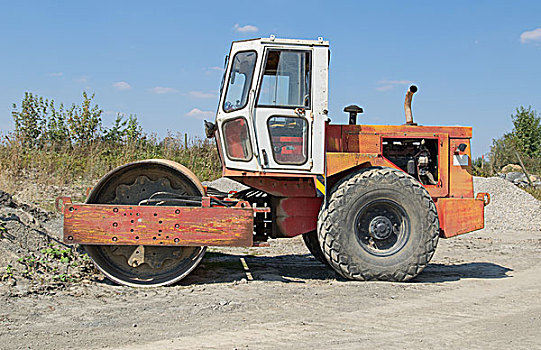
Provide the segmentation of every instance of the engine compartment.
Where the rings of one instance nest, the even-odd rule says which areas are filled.
[[[405,172],[417,179],[424,185],[437,185],[439,180],[438,167],[438,140],[426,138],[382,138],[382,150],[383,156],[393,163]]]

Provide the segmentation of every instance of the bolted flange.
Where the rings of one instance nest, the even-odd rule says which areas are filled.
[[[376,239],[381,240],[387,239],[393,231],[393,225],[390,219],[384,216],[375,216],[371,221],[369,225],[369,235]]]

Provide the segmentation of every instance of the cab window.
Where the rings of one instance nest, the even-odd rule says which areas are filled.
[[[245,118],[240,117],[238,118],[231,119],[225,122],[222,127],[225,140],[224,139],[227,157],[233,160],[244,161],[249,161],[252,157],[253,152],[252,151],[247,123]]]
[[[262,82],[257,105],[261,107],[274,107],[309,108],[310,104],[310,78],[311,74],[310,55],[310,51],[276,50],[269,50],[267,54]]]
[[[247,51],[245,52],[238,52],[233,58],[225,97],[223,105],[223,110],[226,112],[230,112],[244,108],[247,103],[251,84],[257,57],[256,51]]]
[[[272,116],[268,121],[268,128],[270,136],[274,159],[276,163],[281,164],[301,165],[305,163],[307,159],[307,123],[304,118],[280,116]]]

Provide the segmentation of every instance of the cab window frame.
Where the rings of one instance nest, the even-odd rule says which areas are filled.
[[[229,73],[227,77],[227,80],[225,84],[225,92],[223,95],[223,101],[221,105],[222,111],[226,113],[230,113],[238,111],[244,109],[248,105],[250,97],[250,90],[252,87],[255,75],[256,75],[256,69],[258,62],[258,52],[252,49],[250,50],[246,50],[238,51],[234,54],[233,59],[230,60],[231,64]],[[243,105],[237,108],[233,108],[228,110],[224,107],[227,99],[227,95],[229,91],[231,76],[235,59],[238,55],[244,53],[255,53],[255,58],[253,67],[251,80],[249,83],[248,92],[246,96],[246,100],[245,100]],[[245,81],[245,85],[249,82]],[[227,72],[223,73],[226,74]]]
[[[226,120],[222,123],[221,130],[224,137],[223,141],[225,150],[225,155],[232,161],[249,162],[253,159],[254,155],[254,151],[251,138],[250,130],[247,118],[243,116],[237,116]],[[243,119],[245,123],[247,135],[247,139],[250,151],[250,158],[240,158],[230,156],[230,151],[228,146],[226,129],[225,127],[227,123],[233,122],[238,120]]]
[[[285,115],[277,114],[271,114],[267,119],[267,131],[271,148],[271,152],[275,163],[280,165],[287,166],[300,166],[304,165],[308,162],[310,149],[309,145],[310,141],[309,124],[307,119],[300,116]],[[276,153],[274,150],[274,143],[273,145],[271,130],[270,125],[271,119],[276,117],[277,118],[290,118],[299,119],[303,121],[304,125],[304,131],[302,137],[303,140],[305,140],[303,149],[305,157],[303,162],[281,162],[276,159]]]
[[[260,75],[258,83],[258,89],[254,105],[255,108],[263,108],[286,109],[292,109],[303,108],[306,110],[311,110],[313,97],[312,95],[313,87],[313,51],[309,49],[285,49],[274,47],[267,47],[265,51],[262,63],[261,64]],[[288,52],[293,52],[308,53],[309,59],[309,99],[308,106],[295,106],[273,105],[263,105],[259,104],[260,97],[266,70],[268,56],[271,51]]]

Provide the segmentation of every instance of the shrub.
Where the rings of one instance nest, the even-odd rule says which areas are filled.
[[[127,162],[151,158],[164,158],[173,160],[183,164],[189,168],[202,180],[213,179],[220,176],[221,168],[215,145],[206,139],[190,138],[185,134],[180,133],[167,135],[164,139],[144,133],[135,115],[125,116],[119,114],[111,127],[103,127],[101,116],[103,112],[93,101],[94,95],[83,94],[83,101],[66,109],[62,103],[57,109],[53,100],[48,100],[26,92],[19,109],[14,103],[12,115],[15,123],[15,130],[0,140],[0,173],[15,179],[33,172],[33,178],[48,184],[65,184],[78,180],[90,184],[110,170]]]
[[[494,139],[489,153],[491,166],[495,172],[499,172],[503,166],[512,163],[518,163],[517,153],[529,171],[537,173],[541,173],[541,118],[535,110],[530,106],[526,108],[522,106],[516,109],[515,114],[511,115],[513,123],[513,130],[505,134],[499,139]]]

